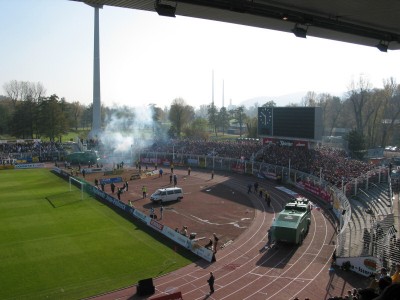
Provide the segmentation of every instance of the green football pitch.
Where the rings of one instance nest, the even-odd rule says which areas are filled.
[[[182,267],[197,259],[192,254],[182,250],[179,254],[174,251],[174,244],[143,225],[123,217],[106,205],[86,194],[82,201],[80,190],[74,186],[71,192],[69,183],[52,173],[47,169],[36,169],[32,170],[0,170],[0,299],[79,299],[133,285],[142,279],[160,276]]]

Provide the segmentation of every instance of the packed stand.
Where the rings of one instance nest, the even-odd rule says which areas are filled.
[[[56,157],[57,159],[59,155],[63,155],[64,151],[62,143],[54,142],[46,142],[36,140],[32,141],[28,141],[21,143],[0,143],[0,157],[2,161],[9,161],[15,159],[24,159],[36,157],[39,157],[39,161],[52,161]]]
[[[321,173],[324,180],[339,187],[362,175],[374,169],[374,166],[361,161],[349,158],[344,150],[322,147],[314,149],[309,149],[305,147],[292,147],[282,146],[274,144],[262,145],[259,140],[245,140],[211,141],[183,139],[179,139],[166,142],[161,140],[153,142],[151,146],[143,148],[139,151],[143,153],[147,152],[170,153],[189,155],[193,155],[250,160],[254,160],[274,165],[287,167],[290,165],[292,170],[296,170],[319,177]],[[98,150],[103,153],[106,148],[101,142],[92,140],[88,142],[88,148]],[[112,153],[112,149],[107,151]]]
[[[341,186],[342,182],[345,184],[353,179],[374,169],[374,166],[358,160],[354,160],[348,157],[345,151],[337,149],[321,147],[314,149],[308,149],[301,147],[284,147],[272,144],[264,147],[262,151],[261,160],[267,163],[277,165],[288,167],[290,163],[291,168],[299,171],[319,177],[321,172],[323,179],[337,186]]]
[[[167,143],[160,141],[155,142],[152,146],[147,149],[147,151],[154,152],[182,153],[188,155],[193,155],[212,156],[224,158],[229,158],[249,160],[261,149],[261,145],[260,141],[256,140],[221,141],[212,141],[194,140],[184,139],[182,140],[174,140]]]

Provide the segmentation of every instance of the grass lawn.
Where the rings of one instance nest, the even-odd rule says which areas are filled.
[[[88,196],[81,200],[80,190],[76,188],[69,193],[69,184],[46,169],[35,169],[33,170],[0,170],[0,177],[0,284],[1,282],[0,299],[78,299],[132,285],[145,278],[156,277],[182,267],[197,259],[192,254],[184,252],[182,256],[175,253],[173,244],[155,233],[146,229],[140,224],[133,223],[119,215],[107,206]],[[157,235],[157,240],[151,236]]]

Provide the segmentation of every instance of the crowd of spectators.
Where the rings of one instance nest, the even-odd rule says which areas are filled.
[[[151,146],[141,149],[142,153],[147,152],[169,153],[206,156],[250,160],[255,160],[275,165],[288,167],[290,163],[291,169],[301,171],[305,173],[311,174],[317,177],[322,176],[324,180],[339,186],[343,183],[345,184],[355,178],[372,170],[374,166],[362,161],[351,159],[347,156],[345,151],[332,148],[319,147],[314,149],[309,149],[306,147],[291,147],[274,144],[262,145],[260,141],[256,139],[242,139],[222,141],[211,141],[184,139],[177,139],[166,142],[161,140],[154,142]],[[50,142],[33,141],[22,143],[6,143],[0,144],[0,154],[1,158],[21,158],[21,153],[29,153],[33,156],[40,157],[40,161],[51,161],[56,153],[56,155],[64,150],[62,143]],[[88,149],[104,150],[106,147],[98,140],[87,140]]]
[[[25,159],[29,158],[38,157],[40,161],[53,161],[54,157],[58,157],[60,153],[64,154],[63,144],[58,142],[46,142],[38,140],[28,140],[30,141],[18,142],[14,142],[0,143],[0,159],[6,161],[11,161],[14,159]]]
[[[353,179],[374,169],[374,165],[369,164],[365,162],[349,158],[344,150],[322,147],[311,149],[304,147],[290,147],[271,144],[262,146],[260,141],[256,140],[244,141],[206,141],[184,140],[169,142],[170,143],[156,142],[145,151],[153,152],[182,153],[188,155],[204,155],[249,160],[254,159],[258,161],[280,166],[288,167],[290,163],[291,169],[301,171],[318,177],[321,175],[323,179],[335,185],[339,186],[343,183],[345,184]]]
[[[286,147],[272,144],[264,147],[260,156],[260,160],[272,164],[288,167],[290,163],[291,168],[300,171],[319,177],[321,175],[323,179],[337,186],[341,186],[342,182],[345,184],[353,179],[374,169],[375,166],[362,161],[349,158],[344,150],[331,148],[321,147],[310,149],[303,147]]]
[[[261,149],[261,145],[260,141],[256,140],[216,141],[193,140],[187,139],[183,139],[181,140],[174,140],[167,143],[162,141],[158,141],[146,149],[147,151],[156,152],[180,153],[192,155],[211,156],[229,158],[242,159],[249,160],[254,157],[257,152]]]

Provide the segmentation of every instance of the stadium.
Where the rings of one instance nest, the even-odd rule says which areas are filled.
[[[41,240],[52,239],[43,235],[42,229],[48,234],[48,216],[52,219],[62,210],[66,210],[72,224],[67,226],[83,228],[84,232],[95,233],[90,249],[95,253],[77,251],[82,257],[91,256],[105,262],[106,257],[97,257],[99,239],[106,241],[104,252],[123,256],[124,265],[131,266],[109,276],[124,280],[116,282],[94,273],[93,283],[84,278],[84,274],[72,274],[56,282],[63,288],[48,287],[48,291],[35,291],[33,278],[31,291],[26,284],[17,292],[11,275],[3,298],[8,299],[11,295],[29,299],[41,298],[45,295],[58,298],[136,299],[173,299],[179,295],[184,299],[203,299],[208,292],[207,277],[211,269],[216,277],[215,299],[292,299],[296,297],[320,299],[343,295],[338,289],[368,288],[368,277],[383,267],[391,269],[398,263],[398,256],[394,212],[397,208],[387,168],[355,161],[352,166],[341,152],[334,149],[296,146],[295,140],[286,139],[286,143],[274,142],[274,136],[257,140],[205,141],[182,140],[158,141],[149,147],[123,156],[111,157],[101,142],[87,141],[87,145],[104,157],[95,165],[70,164],[64,161],[46,162],[46,156],[37,157],[38,147],[49,147],[48,143],[28,140],[25,144],[26,153],[13,153],[15,144],[2,142],[2,150],[9,157],[19,157],[10,164],[3,160],[2,170],[12,181],[2,183],[5,197],[16,201],[5,205],[13,210],[2,210],[8,221],[2,225],[7,241],[13,233],[20,238],[21,225],[7,223],[25,216],[24,226],[32,229],[29,233]],[[278,243],[276,247],[266,250],[267,232],[276,216],[293,197],[307,197],[312,203],[311,225],[308,234],[301,245]],[[131,227],[154,240],[155,245],[150,245],[139,237],[140,245],[133,245],[128,259],[118,234],[108,241],[107,230],[98,232],[92,216],[85,220],[86,203],[101,204],[103,214],[121,217],[124,224],[118,227],[118,231],[131,231]],[[46,187],[38,201],[51,209],[43,226],[32,215],[26,218],[25,205],[14,199],[20,188],[8,189],[17,184],[35,183],[38,173],[29,179],[29,172],[45,173],[62,185],[52,192],[53,183],[39,184]],[[161,204],[150,202],[150,194],[159,188],[174,186],[170,176],[177,175],[176,185],[184,190],[184,199]],[[68,242],[60,241],[47,258],[43,257],[44,274],[53,276],[52,268],[68,268],[53,261],[54,254],[63,257],[62,243],[79,244],[68,235]],[[10,266],[10,272],[20,279],[29,274],[15,265],[23,264],[18,256]],[[24,251],[33,247],[33,252],[47,252],[26,236]],[[218,247],[207,248],[207,242],[213,239],[213,233],[219,237]],[[162,260],[148,257],[149,271],[144,258],[153,253]],[[143,262],[139,267],[134,267],[131,260]],[[21,239],[4,245],[23,244]],[[108,282],[112,283],[107,291],[102,288]],[[17,199],[30,199],[26,193]],[[271,199],[270,207],[266,201],[267,193]],[[59,230],[70,230],[65,224]],[[364,229],[368,229],[369,235],[364,237]],[[17,254],[10,251],[6,252],[12,257]],[[129,239],[136,239],[135,234],[131,233]],[[324,169],[333,164],[334,170]],[[22,215],[14,214],[17,207]],[[110,269],[114,258],[113,254],[110,259]],[[53,157],[63,157],[62,152]],[[312,161],[306,166],[303,161]],[[147,196],[143,195],[145,185]],[[319,163],[324,166],[322,173]]]

